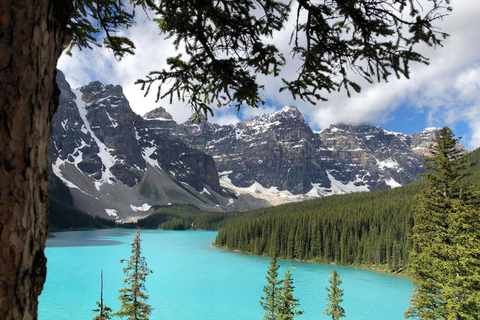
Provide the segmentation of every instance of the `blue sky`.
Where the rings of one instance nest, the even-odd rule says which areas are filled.
[[[225,108],[215,111],[215,117],[210,121],[222,124],[234,123],[265,113],[273,112],[280,109],[285,105],[294,105],[298,107],[313,130],[318,131],[334,123],[368,123],[380,126],[387,130],[408,134],[420,131],[427,127],[451,126],[457,137],[462,136],[462,143],[471,150],[480,147],[480,17],[480,0],[451,0],[452,11],[440,24],[441,28],[450,35],[441,48],[418,47],[419,51],[430,59],[430,65],[411,64],[411,79],[399,79],[393,78],[387,83],[368,84],[362,83],[362,92],[348,98],[344,92],[329,94],[327,102],[320,102],[315,106],[299,100],[293,100],[290,94],[286,92],[278,93],[282,79],[260,79],[265,85],[264,97],[266,104],[257,109],[244,107],[238,116],[233,109]],[[120,63],[114,59],[112,53],[102,49],[75,51],[73,57],[62,56],[58,65],[74,88],[84,85],[93,80],[98,80],[104,83],[121,84],[133,110],[141,115],[159,106],[166,108],[177,122],[183,122],[191,115],[191,111],[183,102],[175,101],[170,105],[168,100],[155,103],[154,94],[144,98],[139,86],[134,84],[135,80],[144,77],[149,71],[162,69],[166,58],[176,53],[172,45],[158,34],[157,25],[139,17],[137,24],[123,33],[135,42],[137,48],[136,55],[124,58]],[[272,41],[289,52],[287,46],[291,30],[276,33]],[[292,75],[297,67],[290,63],[284,70],[284,75]]]

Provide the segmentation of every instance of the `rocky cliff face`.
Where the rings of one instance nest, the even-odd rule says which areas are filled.
[[[256,187],[269,189],[286,190],[294,194],[306,194],[312,187],[312,183],[328,184],[328,179],[326,173],[318,162],[317,142],[315,135],[306,123],[296,107],[286,107],[279,111],[230,126],[222,126],[212,125],[205,122],[201,124],[184,123],[176,133],[188,144],[209,154],[215,159],[218,171],[222,173],[224,182],[240,188]]]
[[[233,125],[221,126],[204,121],[195,123],[189,121],[178,125],[163,107],[157,108],[141,117],[132,112],[120,86],[106,85],[96,81],[73,91],[59,72],[58,82],[61,90],[60,107],[53,120],[50,153],[52,173],[59,177],[72,191],[76,207],[91,213],[123,219],[148,213],[152,205],[167,205],[171,203],[189,203],[206,210],[243,210],[280,203],[336,194],[392,188],[415,181],[423,169],[421,155],[427,151],[426,147],[439,132],[433,127],[411,135],[389,132],[372,125],[333,125],[320,132],[313,132],[297,108],[289,105],[274,113],[264,115]]]
[[[400,186],[416,180],[423,169],[420,155],[425,151],[428,144],[439,130],[433,129],[409,136],[398,133],[388,132],[379,127],[371,125],[333,125],[319,133],[314,133],[305,121],[296,107],[286,106],[280,111],[228,126],[218,126],[207,122],[197,123],[185,122],[169,132],[184,140],[187,144],[211,155],[215,160],[223,185],[254,194],[268,194],[283,198],[298,199],[341,193],[376,190]]]
[[[316,135],[323,143],[324,148],[321,153],[328,164],[327,169],[332,178],[346,185],[351,183],[355,187],[365,188],[369,190],[383,189],[407,184],[417,179],[419,173],[423,172],[422,161],[413,151],[407,142],[407,137],[401,134],[388,132],[379,127],[368,125],[353,126],[349,125],[333,125]]]
[[[206,210],[220,210],[222,204],[228,204],[230,200],[223,197],[215,164],[213,158],[203,152],[188,146],[181,140],[173,136],[168,137],[164,135],[162,130],[157,130],[155,123],[168,121],[168,116],[160,114],[152,114],[149,121],[135,114],[130,108],[120,86],[104,85],[99,82],[93,82],[76,90],[72,90],[59,71],[58,83],[62,93],[58,112],[53,119],[50,148],[51,172],[60,178],[72,191],[75,205],[83,210],[97,215],[114,217],[121,219],[144,214],[154,205],[166,205],[170,203],[192,203]]]

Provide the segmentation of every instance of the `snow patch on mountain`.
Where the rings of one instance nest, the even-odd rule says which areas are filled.
[[[108,112],[108,111],[105,110],[106,114],[108,118],[111,122],[112,124],[111,126],[115,128],[118,127],[118,123],[112,118]]]
[[[334,194],[338,194],[358,192],[363,192],[370,191],[367,184],[363,184],[363,179],[362,179],[357,175],[355,181],[351,181],[347,183],[346,184],[336,179],[335,178],[332,174],[330,170],[327,170],[327,175],[329,179],[331,182],[331,189],[333,193]]]
[[[117,210],[113,209],[105,209],[105,211],[109,216],[118,217]]]
[[[391,178],[387,180],[385,180],[385,183],[393,189],[394,188],[401,187],[402,185],[397,182],[392,178]]]
[[[152,206],[146,203],[142,204],[141,206],[137,206],[131,205],[130,206],[133,211],[148,211],[151,207]]]
[[[377,164],[380,169],[389,168],[394,168],[399,167],[399,165],[397,161],[390,158],[390,159],[385,160],[383,161],[379,161],[377,158]]]
[[[150,121],[156,120],[157,121],[174,121],[171,119],[167,119],[162,117],[159,117],[155,118],[144,118],[145,120]]]
[[[66,186],[70,188],[77,189],[82,192],[85,192],[81,189],[76,185],[67,179],[63,176],[61,168],[64,167],[65,163],[65,161],[59,158],[57,158],[57,160],[52,165],[53,173],[64,182]]]
[[[219,172],[220,185],[225,188],[232,189],[237,195],[249,194],[256,198],[261,199],[268,201],[272,205],[276,205],[284,203],[300,201],[306,199],[304,195],[293,195],[290,191],[286,190],[279,190],[275,187],[266,188],[259,183],[255,182],[249,187],[244,188],[235,186],[232,182],[228,175],[232,173],[232,171],[225,171],[223,172]]]
[[[205,188],[199,193],[204,194],[212,195],[211,194],[206,188]]]
[[[109,184],[113,184],[115,176],[111,173],[110,168],[114,165],[116,161],[115,157],[109,153],[114,150],[107,148],[103,142],[101,142],[92,129],[87,118],[87,114],[86,103],[82,99],[83,93],[78,89],[73,91],[76,97],[75,103],[76,103],[80,116],[83,121],[87,131],[88,131],[100,150],[98,155],[101,160],[104,167],[102,170],[102,176],[100,180],[95,182],[95,187],[99,190],[102,185],[106,183]]]
[[[148,147],[144,148],[142,154],[144,159],[153,167],[155,167],[161,170],[163,170],[159,164],[157,160],[151,158],[151,155],[156,151],[156,147],[154,146],[152,147]]]

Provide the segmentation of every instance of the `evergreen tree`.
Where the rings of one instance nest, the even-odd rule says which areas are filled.
[[[121,302],[121,309],[115,314],[120,317],[128,317],[127,320],[147,320],[153,308],[149,305],[146,302],[149,296],[144,293],[146,276],[152,272],[148,268],[144,256],[141,256],[141,248],[140,229],[137,229],[137,233],[131,245],[132,247],[132,255],[127,265],[123,270],[126,277],[124,280],[125,287],[119,290],[120,294],[118,298]],[[122,264],[125,260],[121,260]]]
[[[341,318],[341,317],[345,317],[345,311],[340,305],[341,302],[343,302],[342,295],[343,297],[343,290],[338,287],[343,283],[335,269],[332,275],[329,275],[329,279],[330,287],[324,288],[329,292],[326,300],[328,301],[327,306],[324,312],[325,315],[330,316],[332,320],[337,320]]]
[[[92,310],[92,311],[97,313],[97,315],[92,319],[95,320],[107,320],[112,318],[112,312],[113,312],[111,308],[103,304],[103,269],[101,272],[101,292],[100,301],[96,301],[97,307],[97,308]]]
[[[426,319],[480,319],[480,225],[478,208],[479,194],[470,188],[462,187],[459,183],[467,174],[463,173],[469,165],[464,161],[469,153],[463,153],[457,146],[459,139],[455,139],[451,130],[445,127],[441,129],[440,134],[429,147],[430,155],[425,156],[426,161],[425,166],[429,171],[425,176],[428,187],[419,194],[414,212],[414,223],[413,234],[414,246],[410,260],[410,271],[416,287],[411,300],[411,305],[405,314],[405,318]]]
[[[290,269],[288,269],[285,275],[283,282],[283,286],[281,289],[281,291],[278,308],[278,319],[283,320],[292,320],[296,317],[304,313],[304,310],[296,310],[296,308],[300,306],[299,299],[294,299],[293,294],[294,289],[293,282],[293,278],[292,280]]]
[[[96,304],[97,304],[97,308],[92,310],[94,312],[98,314],[92,319],[95,320],[105,320],[112,319],[113,311],[110,307],[107,306],[102,304],[102,302],[97,301]]]
[[[269,268],[266,275],[267,283],[263,289],[265,296],[262,296],[260,303],[265,312],[263,320],[274,320],[278,319],[279,308],[281,296],[281,287],[284,280],[278,280],[278,271],[279,267],[275,254],[271,260]]]

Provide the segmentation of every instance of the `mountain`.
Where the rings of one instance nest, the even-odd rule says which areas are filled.
[[[202,210],[215,211],[240,211],[328,195],[392,188],[415,181],[422,170],[420,154],[425,152],[427,143],[438,133],[437,129],[427,129],[420,133],[411,135],[389,132],[372,125],[333,125],[320,132],[313,132],[297,108],[288,105],[279,111],[232,125],[221,126],[207,121],[177,124],[164,108],[160,107],[141,117],[133,112],[120,86],[105,85],[97,81],[75,90],[71,89],[62,73],[58,72],[58,84],[61,91],[59,108],[52,121],[50,156],[52,181],[50,189],[58,188],[57,176],[69,189],[74,207],[91,214],[124,221],[144,216],[153,211],[153,206],[167,206],[171,204],[190,204]]]
[[[239,192],[249,193],[270,200],[272,204],[292,200],[320,197],[328,195],[393,188],[415,181],[423,170],[421,154],[426,152],[427,142],[438,134],[438,130],[433,128],[426,129],[420,133],[408,135],[386,131],[379,127],[371,125],[333,125],[320,132],[313,132],[297,108],[292,106],[287,106],[277,112],[260,116],[234,125],[221,126],[204,121],[200,124],[187,122],[165,131],[183,140],[187,144],[212,156],[219,172],[221,184]]]
[[[98,216],[109,217],[122,220],[145,215],[153,211],[152,205],[168,205],[172,203],[192,204],[203,210],[244,210],[267,205],[260,201],[252,200],[243,202],[234,198],[220,187],[218,175],[213,158],[203,152],[188,146],[180,139],[173,137],[165,137],[154,125],[158,120],[146,120],[133,112],[120,86],[104,85],[99,82],[93,82],[76,90],[72,90],[60,71],[57,80],[61,93],[58,110],[53,118],[49,154],[50,152],[51,173],[59,178],[70,189],[74,205],[81,210]]]

